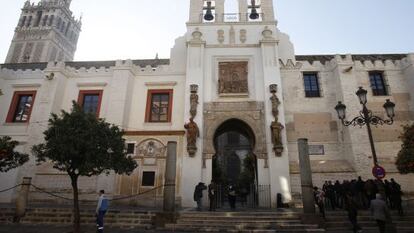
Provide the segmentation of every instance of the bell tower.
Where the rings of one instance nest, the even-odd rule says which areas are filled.
[[[201,181],[207,184],[214,178],[213,173],[223,167],[217,167],[217,147],[215,143],[215,136],[222,133],[219,128],[228,121],[236,120],[252,128],[254,143],[252,150],[256,160],[257,175],[253,183],[270,186],[272,206],[276,206],[276,197],[279,192],[287,200],[291,199],[288,146],[286,132],[282,82],[279,61],[284,54],[290,53],[288,37],[281,33],[277,27],[272,0],[191,0],[189,19],[187,23],[186,43],[187,48],[186,85],[185,99],[184,120],[198,126],[200,138],[187,147],[188,154],[183,158],[183,190],[193,190],[195,185]],[[184,206],[194,204],[192,191],[183,195]],[[191,87],[200,87],[196,93],[198,97],[198,105],[191,104],[191,99],[194,94]],[[199,114],[192,116],[191,111],[196,111],[190,107],[198,109]],[[259,200],[260,205],[264,203]]]
[[[55,61],[73,61],[81,28],[81,19],[75,19],[70,8],[71,0],[42,0],[36,4],[26,0],[22,9],[21,15],[12,40],[5,63],[31,63]]]

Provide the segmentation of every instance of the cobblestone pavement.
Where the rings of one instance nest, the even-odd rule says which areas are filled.
[[[17,224],[9,225],[0,225],[0,233],[72,233],[72,230],[71,226],[60,227],[56,226],[46,225],[35,225]],[[143,232],[148,233],[170,233],[163,231],[145,230],[141,229],[124,229],[106,228],[104,232],[107,233],[139,233]],[[82,227],[82,233],[96,233],[96,228],[90,227]],[[176,233],[183,233],[181,232],[173,231]]]

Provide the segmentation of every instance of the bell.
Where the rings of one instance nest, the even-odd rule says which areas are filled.
[[[251,9],[252,7],[251,13],[249,17],[250,19],[255,20],[259,18],[259,14],[257,12],[255,1],[256,0],[251,0]]]
[[[206,14],[204,15],[204,19],[207,21],[211,21],[215,18],[214,17],[212,13],[212,10],[211,1],[208,1],[207,3]]]

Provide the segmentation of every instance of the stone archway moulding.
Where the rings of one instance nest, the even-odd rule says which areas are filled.
[[[203,142],[203,166],[204,168],[206,159],[212,159],[215,153],[214,142],[214,136],[217,129],[228,120],[235,119],[242,121],[250,127],[254,134],[255,146],[253,151],[258,159],[265,159],[265,167],[267,167],[267,161],[268,157],[266,149],[265,127],[264,114],[263,112],[264,102],[257,102],[251,101],[249,102],[228,102],[220,103],[216,102],[212,103],[206,103],[204,106],[204,119]]]

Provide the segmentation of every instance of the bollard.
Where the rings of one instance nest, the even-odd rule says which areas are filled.
[[[177,214],[175,212],[175,191],[176,169],[176,158],[177,142],[168,142],[167,149],[166,169],[165,174],[164,193],[163,208],[163,212],[156,213],[155,218],[155,227],[164,227],[168,223],[175,223],[177,218]]]
[[[163,208],[164,212],[175,212],[175,191],[176,169],[176,155],[177,143],[175,142],[168,142],[167,149],[167,155],[166,168],[165,177],[164,198]]]
[[[309,155],[308,140],[306,139],[298,139],[299,160],[300,174],[301,179],[302,197],[304,212],[306,214],[315,214],[315,203],[313,191],[312,174],[310,163]]]
[[[25,216],[27,204],[28,202],[28,198],[31,182],[32,177],[24,177],[23,180],[22,185],[17,198],[16,201],[16,210],[14,218],[14,222],[18,223],[19,222],[21,218]]]

